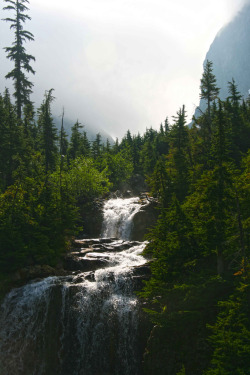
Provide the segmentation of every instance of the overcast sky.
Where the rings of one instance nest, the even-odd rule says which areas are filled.
[[[202,65],[207,51],[219,29],[231,19],[246,1],[241,0],[87,0],[30,0],[29,11],[32,20],[26,23],[26,29],[34,34],[35,42],[26,43],[26,50],[37,58],[33,66],[37,74],[31,78],[35,85],[32,98],[38,106],[43,98],[44,91],[54,87],[56,100],[52,108],[57,117],[65,106],[65,116],[73,121],[77,119],[84,124],[101,128],[114,137],[122,137],[128,129],[134,134],[144,132],[148,127],[158,128],[168,115],[169,120],[184,103],[190,119],[199,101],[199,85],[203,69]],[[6,57],[2,47],[11,45],[13,36],[8,23],[0,21],[0,61],[1,67],[0,92],[6,87],[11,87],[11,80],[6,81],[3,76],[12,68]],[[0,18],[11,17],[11,12],[0,10]]]

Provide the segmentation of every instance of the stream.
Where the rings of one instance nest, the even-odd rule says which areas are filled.
[[[133,223],[133,217],[141,208],[139,198],[119,199],[109,199],[105,204],[103,211],[103,226],[100,238],[78,240],[78,248],[72,253],[76,264],[88,264],[88,271],[70,271],[68,276],[54,276],[30,283],[22,287],[14,289],[6,296],[1,306],[0,315],[0,374],[9,375],[141,375],[141,354],[139,348],[139,303],[135,293],[137,276],[134,271],[146,263],[146,259],[141,255],[145,246],[145,242],[130,241],[130,235]]]

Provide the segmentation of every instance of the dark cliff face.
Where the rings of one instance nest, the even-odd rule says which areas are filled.
[[[249,39],[250,31],[250,4],[244,6],[231,22],[222,28],[218,33],[210,47],[205,58],[204,65],[208,59],[213,62],[213,73],[215,74],[217,81],[217,85],[220,89],[220,97],[223,101],[228,95],[228,82],[231,82],[233,78],[238,86],[238,91],[242,94],[245,99],[248,96],[250,87],[250,37]],[[202,110],[206,108],[204,101],[200,101],[200,107]],[[199,111],[196,111],[197,116]]]

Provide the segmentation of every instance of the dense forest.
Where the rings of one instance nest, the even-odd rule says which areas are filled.
[[[35,59],[25,51],[24,42],[33,40],[33,34],[23,29],[23,23],[28,20],[26,0],[13,1],[5,0],[7,5],[4,9],[13,13],[13,18],[6,18],[14,31],[15,39],[12,47],[6,47],[7,58],[14,62],[14,69],[5,76],[14,82],[14,102],[7,89],[0,96],[0,262],[1,281],[21,267],[39,264],[56,265],[69,247],[71,239],[82,230],[82,215],[88,211],[98,197],[105,197],[110,191],[119,189],[135,175],[140,175],[146,180],[151,194],[159,200],[159,219],[148,235],[148,244],[144,253],[151,259],[152,276],[139,296],[146,301],[146,311],[156,325],[145,356],[145,374],[212,375],[250,375],[250,270],[249,266],[250,234],[250,98],[243,99],[234,80],[228,83],[228,96],[225,101],[220,99],[211,61],[206,62],[200,85],[200,97],[206,101],[206,109],[187,127],[185,106],[179,109],[172,120],[166,119],[158,130],[147,129],[144,135],[132,135],[129,130],[122,140],[111,144],[98,134],[93,142],[89,141],[83,125],[76,120],[71,129],[71,136],[67,136],[64,129],[64,114],[62,110],[60,130],[55,127],[53,113],[54,90],[50,89],[45,93],[43,101],[37,111],[31,101],[32,85],[25,73],[35,73],[29,63]]]

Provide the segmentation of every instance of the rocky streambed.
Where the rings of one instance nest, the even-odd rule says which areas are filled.
[[[54,374],[63,375],[142,375],[142,359],[150,326],[142,310],[140,301],[134,292],[141,288],[144,280],[150,278],[150,271],[147,259],[142,255],[146,242],[131,239],[133,227],[133,219],[143,206],[139,198],[109,200],[104,206],[102,233],[107,234],[102,238],[78,239],[73,242],[71,250],[65,257],[61,265],[55,270],[55,274],[44,278],[42,273],[52,271],[41,266],[37,275],[33,272],[33,279],[24,286],[13,289],[5,298],[1,306],[0,317],[0,372],[12,375],[25,375],[29,374],[42,375]],[[27,270],[27,279],[30,277]]]

